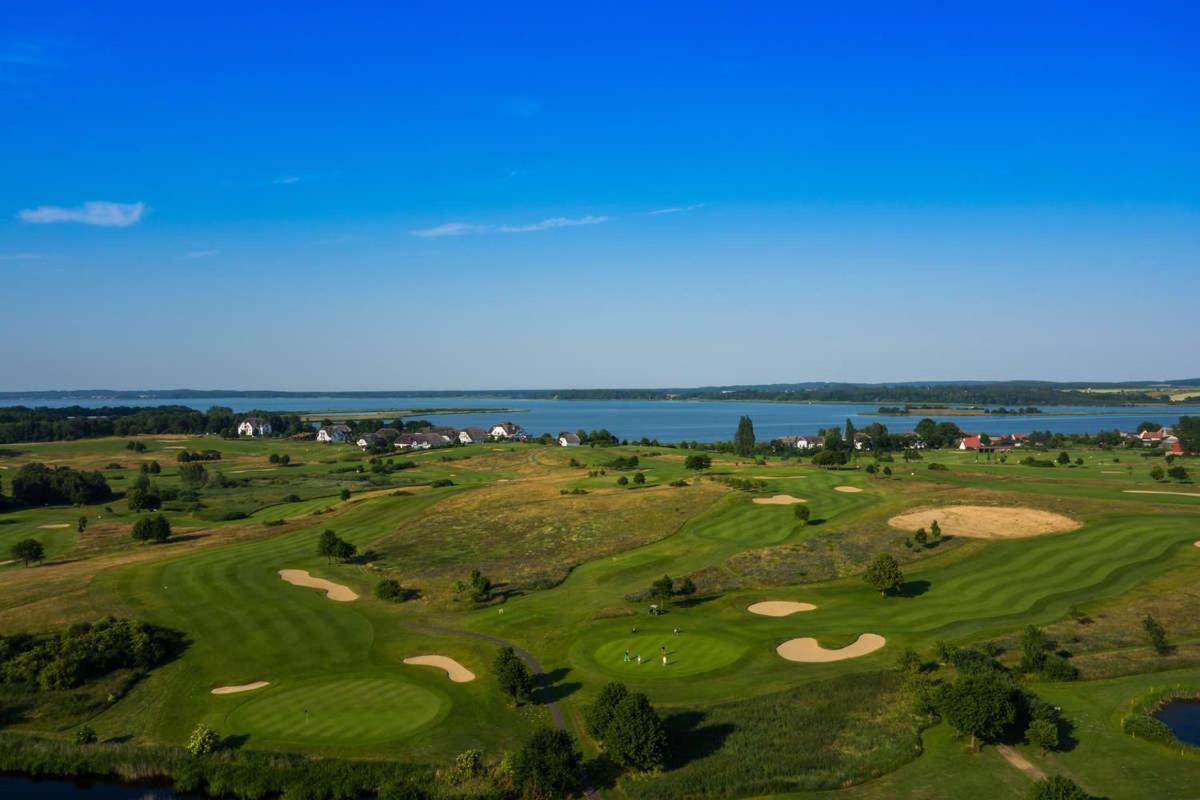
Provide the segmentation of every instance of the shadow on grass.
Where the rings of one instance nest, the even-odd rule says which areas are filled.
[[[712,755],[721,750],[726,740],[735,729],[734,725],[727,723],[705,725],[706,714],[701,711],[685,711],[670,715],[664,720],[668,735],[669,743],[668,770],[681,769],[691,762]]]
[[[682,609],[688,609],[700,606],[719,599],[723,596],[720,592],[701,596],[695,596],[674,602],[676,606]]]
[[[583,685],[578,682],[564,682],[565,677],[571,673],[570,668],[558,668],[543,674],[536,701],[545,704],[559,701],[577,692]]]
[[[928,592],[931,585],[929,580],[917,580],[907,581],[899,591],[895,593],[895,597],[911,598],[920,596]]]

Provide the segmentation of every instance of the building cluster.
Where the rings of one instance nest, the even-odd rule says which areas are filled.
[[[990,435],[983,433],[964,433],[955,444],[958,450],[982,452],[1009,452],[1028,443],[1029,433],[1013,433]],[[1155,431],[1120,432],[1122,439],[1131,442],[1135,440],[1146,446],[1160,446],[1171,454],[1182,455],[1183,451],[1179,440],[1168,426]],[[814,450],[822,447],[824,443],[823,436],[819,435],[780,436],[775,441],[783,446],[804,450]],[[928,445],[914,432],[889,434],[903,441],[907,449],[925,449]],[[862,432],[856,432],[853,438],[853,448],[860,451],[872,449],[870,436]]]

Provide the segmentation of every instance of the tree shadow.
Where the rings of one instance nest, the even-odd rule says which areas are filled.
[[[586,774],[591,781],[595,788],[602,790],[614,790],[623,771],[606,753],[601,752],[594,758],[584,763],[583,767]]]
[[[676,601],[675,605],[680,608],[687,609],[694,608],[719,599],[723,596],[720,592],[701,596],[694,596],[681,600]]]
[[[921,596],[929,591],[931,584],[928,580],[920,579],[905,582],[899,591],[896,592],[894,596],[898,597],[911,598]]]
[[[221,741],[220,748],[227,750],[234,750],[241,749],[250,738],[249,734],[235,734],[224,737]]]
[[[703,725],[707,716],[703,711],[693,710],[672,714],[664,719],[669,741],[669,753],[666,770],[678,770],[691,762],[714,754],[720,750],[731,733],[736,729],[734,725],[727,723]]]
[[[380,552],[375,550],[366,550],[349,559],[346,563],[358,565],[364,565],[373,562],[386,559],[386,554]]]
[[[572,669],[564,667],[552,670],[541,675],[541,684],[539,688],[539,701],[545,704],[558,701],[577,692],[583,685],[578,682],[563,682]]]

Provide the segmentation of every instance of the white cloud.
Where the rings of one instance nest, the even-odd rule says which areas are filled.
[[[680,213],[695,210],[704,207],[705,203],[699,203],[681,207],[670,207],[653,210],[645,213],[649,215],[662,215]]]
[[[18,216],[24,222],[34,224],[42,224],[66,222],[75,222],[89,225],[109,227],[129,227],[139,222],[146,211],[146,205],[140,202],[130,204],[94,201],[75,207],[43,206],[21,210]]]
[[[412,235],[424,238],[436,238],[450,236],[459,236],[471,233],[481,232],[487,229],[487,226],[475,225],[457,222],[451,222],[425,229],[411,230]]]
[[[424,238],[433,238],[484,233],[504,233],[508,234],[538,232],[557,228],[599,224],[609,221],[610,217],[589,215],[578,218],[554,217],[531,223],[515,225],[511,224],[502,225],[480,224],[473,224],[458,222],[447,223],[430,228],[414,230],[409,233]]]
[[[517,233],[536,232],[565,227],[600,224],[606,222],[609,218],[605,216],[589,216],[571,219],[573,218],[558,217],[545,219],[534,223],[522,225],[503,225],[496,228],[499,232],[508,233]]]
[[[43,260],[47,257],[44,254],[32,252],[19,252],[17,253],[0,254],[0,262],[31,261],[36,261]]]
[[[270,182],[275,185],[289,185],[299,183],[302,179],[301,177],[292,175],[277,177]]]
[[[205,258],[217,255],[219,251],[214,249],[208,249],[204,250],[193,250],[185,253],[185,257],[191,259],[196,259]]]

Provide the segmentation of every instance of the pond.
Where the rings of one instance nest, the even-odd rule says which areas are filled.
[[[74,781],[67,779],[34,779],[22,776],[0,775],[0,797],[34,800],[183,800],[193,796],[176,793],[168,787],[148,785],[141,786],[99,781]]]
[[[1200,747],[1200,699],[1177,699],[1167,703],[1154,713],[1154,717],[1168,726],[1179,741],[1195,746]]]

